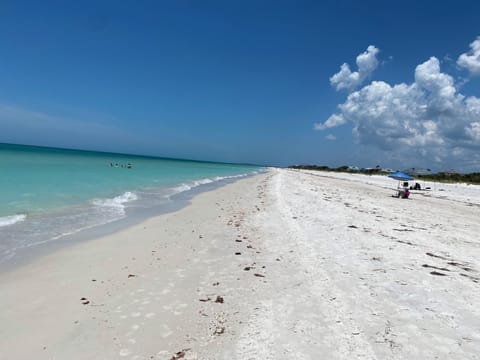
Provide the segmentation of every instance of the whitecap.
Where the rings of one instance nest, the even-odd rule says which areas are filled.
[[[9,226],[25,220],[27,216],[24,214],[16,214],[18,215],[13,215],[2,217],[0,217],[0,227]]]
[[[179,193],[190,190],[191,188],[192,187],[184,183],[180,184],[180,185],[173,188],[173,192],[175,193]]]
[[[125,212],[125,206],[124,204],[138,199],[138,197],[135,193],[127,191],[123,194],[109,199],[95,199],[91,202],[97,206],[104,207],[116,210],[118,212],[123,215]]]
[[[208,184],[213,182],[215,181],[209,178],[205,178],[203,179],[202,179],[195,181],[195,183],[197,186],[200,185]]]
[[[186,183],[181,183],[175,187],[171,188],[171,193],[165,197],[170,198],[170,196],[184,192],[200,186],[224,180],[245,177],[252,174],[259,173],[257,172],[251,172],[249,173],[244,173],[235,175],[223,176],[216,176],[212,178],[204,178],[196,180]]]

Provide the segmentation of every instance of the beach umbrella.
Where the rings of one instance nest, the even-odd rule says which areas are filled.
[[[390,174],[387,176],[391,178],[399,181],[397,188],[398,189],[401,189],[400,182],[410,181],[414,178],[409,175],[402,172],[397,171],[397,172]],[[395,197],[399,197],[401,195],[400,190],[399,190]],[[408,186],[408,183],[403,185],[405,186],[406,185]]]
[[[388,177],[392,178],[399,181],[409,181],[414,180],[412,179],[414,178],[409,175],[402,172],[394,172],[396,173],[389,174]]]
[[[393,179],[398,180],[399,182],[397,186],[397,189],[401,189],[400,182],[410,181],[414,178],[409,175],[402,172],[398,172],[397,170],[397,172],[390,174],[387,176]]]

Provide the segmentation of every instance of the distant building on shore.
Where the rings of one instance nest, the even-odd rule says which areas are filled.
[[[415,167],[411,167],[413,168],[409,168],[402,171],[403,172],[411,176],[420,176],[431,175],[433,174],[431,170],[431,169]]]
[[[380,165],[375,165],[377,166],[373,167],[362,168],[361,171],[362,172],[369,174],[378,173],[381,171],[382,171],[382,169]]]
[[[452,176],[459,175],[461,174],[457,171],[453,169],[447,169],[449,170],[445,170],[438,173],[441,174],[442,174],[446,176]]]

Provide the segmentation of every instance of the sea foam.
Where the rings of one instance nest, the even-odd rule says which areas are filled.
[[[255,174],[259,172],[251,172],[249,173],[245,173],[236,175],[226,176],[216,176],[212,178],[205,178],[185,183],[181,183],[181,184],[172,188],[173,193],[169,195],[174,195],[183,192],[188,191],[199,186],[208,184],[224,180],[245,177],[251,174]]]
[[[16,215],[7,216],[3,217],[0,217],[0,227],[3,227],[12,225],[25,220],[26,219],[26,215],[24,214],[18,214]]]
[[[127,191],[121,195],[108,199],[95,199],[91,202],[96,206],[103,207],[113,210],[123,215],[125,212],[125,203],[131,202],[137,200],[138,196],[133,192]]]

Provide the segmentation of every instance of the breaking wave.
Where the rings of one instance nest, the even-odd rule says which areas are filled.
[[[21,222],[25,220],[27,216],[24,214],[19,214],[15,215],[7,216],[4,217],[0,217],[0,227],[3,227],[13,225],[19,222]]]

